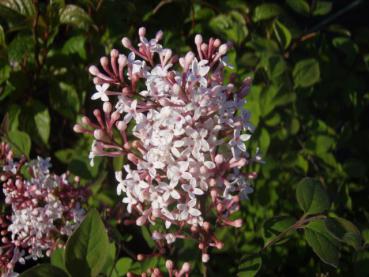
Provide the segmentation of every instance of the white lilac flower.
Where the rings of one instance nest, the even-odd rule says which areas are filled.
[[[0,143],[0,164],[4,165],[0,171],[0,183],[7,207],[0,215],[0,273],[4,276],[13,276],[13,269],[16,263],[25,263],[26,260],[42,258],[64,242],[63,237],[70,236],[77,226],[83,219],[85,212],[80,203],[84,201],[88,192],[83,188],[75,188],[69,183],[67,174],[57,175],[51,172],[50,158],[38,158],[27,162],[25,158],[15,161],[11,155],[2,155],[3,145]],[[3,272],[3,268],[7,268],[9,271]],[[27,171],[29,176],[22,173]],[[8,251],[2,252],[3,247]]]
[[[95,100],[100,99],[105,102],[108,101],[109,101],[109,97],[107,96],[106,92],[110,85],[106,83],[105,83],[101,85],[96,85],[96,90],[98,91],[94,93],[91,97],[92,100]]]
[[[146,29],[140,28],[139,32],[140,42],[136,50],[128,38],[122,40],[123,44],[130,52],[126,63],[111,64],[110,68],[119,68],[127,74],[115,74],[113,70],[98,71],[96,66],[89,69],[96,82],[110,85],[115,88],[115,92],[111,91],[111,95],[118,95],[117,100],[109,99],[115,107],[103,120],[101,113],[93,112],[99,125],[86,121],[86,127],[77,125],[76,131],[84,133],[94,133],[95,139],[99,141],[101,148],[92,147],[93,155],[113,157],[123,155],[127,157],[127,163],[124,167],[124,171],[116,173],[118,195],[121,195],[129,213],[134,217],[139,225],[163,222],[169,233],[157,235],[156,239],[172,243],[176,238],[189,236],[195,237],[202,243],[207,245],[202,252],[208,261],[206,250],[209,245],[220,245],[213,236],[209,237],[209,221],[215,213],[216,218],[215,225],[241,226],[240,220],[232,221],[228,219],[229,215],[239,208],[240,198],[247,199],[252,190],[251,184],[257,173],[247,171],[249,164],[262,161],[259,153],[252,157],[246,146],[254,129],[249,120],[251,115],[245,108],[246,101],[244,96],[251,84],[248,78],[238,91],[233,84],[227,84],[224,79],[224,67],[228,65],[224,56],[229,46],[211,38],[207,44],[200,35],[196,35],[197,56],[192,51],[179,58],[174,57],[171,50],[163,47],[158,43],[163,35],[160,31],[154,39],[146,39]],[[172,226],[180,229],[182,233],[173,235]],[[113,134],[120,134],[119,139]],[[111,130],[116,127],[117,133]]]

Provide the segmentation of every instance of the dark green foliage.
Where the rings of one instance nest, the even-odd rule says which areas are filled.
[[[224,228],[215,232],[224,243],[224,249],[211,251],[211,259],[207,267],[208,276],[254,276],[258,271],[260,276],[317,276],[323,274],[333,276],[367,276],[369,271],[368,233],[369,229],[369,181],[369,128],[368,124],[369,104],[369,28],[366,22],[369,11],[368,1],[322,1],[294,0],[280,1],[232,0],[200,1],[88,0],[70,1],[58,0],[42,1],[20,0],[0,0],[0,135],[13,146],[16,155],[51,156],[59,172],[68,170],[82,178],[81,183],[91,186],[92,194],[86,206],[100,208],[103,224],[96,211],[90,212],[85,221],[69,241],[65,253],[55,252],[50,259],[53,266],[43,264],[26,272],[23,276],[65,276],[67,271],[73,276],[121,276],[129,270],[137,273],[153,265],[164,268],[163,259],[151,258],[141,265],[133,257],[139,253],[149,253],[153,244],[146,232],[135,227],[126,228],[114,215],[121,209],[121,199],[116,196],[113,168],[119,168],[124,161],[117,159],[112,163],[105,159],[96,159],[94,168],[90,168],[88,159],[91,143],[90,139],[73,133],[72,128],[82,114],[91,114],[95,105],[89,100],[94,88],[87,71],[89,65],[98,63],[100,56],[108,54],[113,47],[122,50],[120,41],[123,36],[129,36],[137,40],[136,29],[143,24],[153,36],[158,29],[165,31],[164,42],[166,46],[182,53],[189,50],[195,34],[199,32],[205,37],[218,37],[233,44],[228,59],[236,68],[226,74],[235,73],[237,86],[249,75],[255,80],[247,98],[252,121],[257,127],[249,148],[254,149],[259,145],[266,163],[255,168],[260,174],[254,184],[255,191],[239,213],[245,224],[238,230]],[[204,271],[196,245],[191,241],[181,241],[168,251],[168,257],[180,264],[186,261],[192,261],[194,276],[198,276]]]

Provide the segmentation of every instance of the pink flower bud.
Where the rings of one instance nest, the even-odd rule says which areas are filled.
[[[89,67],[89,73],[94,76],[99,74],[100,73],[98,69],[95,65],[93,65]]]
[[[138,31],[139,36],[141,37],[145,37],[146,33],[146,28],[144,27],[140,27]]]
[[[119,55],[119,51],[116,49],[112,49],[110,53],[110,56],[114,58],[117,58]]]
[[[207,253],[203,253],[202,256],[202,261],[203,263],[207,263],[210,259],[210,257]]]
[[[168,270],[172,270],[174,266],[174,264],[171,260],[167,260],[165,263],[165,265]]]
[[[80,125],[79,124],[75,124],[73,128],[73,131],[77,133],[84,133],[85,129]]]
[[[199,34],[198,33],[195,37],[195,41],[194,39],[195,42],[195,45],[199,46],[200,48],[202,41],[203,43],[203,39],[201,35]]]
[[[106,113],[111,113],[112,109],[112,106],[110,102],[104,102],[103,105],[103,111]]]
[[[124,121],[121,121],[117,122],[117,127],[120,131],[124,131],[127,127],[127,125]]]
[[[122,40],[122,44],[124,47],[129,49],[132,48],[132,45],[130,40],[126,37],[125,36]]]
[[[221,55],[225,55],[227,53],[228,49],[228,48],[227,44],[222,44],[219,48],[218,53]]]
[[[96,140],[103,140],[105,137],[105,133],[104,131],[100,129],[96,129],[93,134]]]
[[[101,57],[100,60],[100,64],[104,67],[109,65],[109,61],[107,57]]]
[[[123,67],[127,65],[127,61],[128,61],[126,56],[122,54],[120,54],[118,60],[119,65]]]
[[[163,35],[163,31],[159,30],[156,34],[155,36],[155,40],[158,41],[160,41],[162,39]]]
[[[111,120],[114,122],[118,120],[121,116],[121,114],[119,112],[115,111],[114,111],[111,116]]]

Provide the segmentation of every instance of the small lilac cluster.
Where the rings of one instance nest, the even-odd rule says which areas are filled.
[[[85,212],[81,205],[86,199],[89,192],[83,188],[77,188],[71,185],[68,180],[68,173],[57,175],[50,172],[50,158],[44,159],[39,157],[35,160],[27,161],[24,157],[19,160],[15,160],[11,150],[7,144],[0,143],[0,179],[5,206],[0,217],[0,271],[3,276],[11,276],[15,274],[13,270],[16,263],[24,263],[29,259],[37,259],[45,255],[50,255],[55,248],[62,247],[66,239],[83,219]],[[78,184],[78,177],[74,181]]]
[[[127,211],[135,216],[137,225],[163,223],[164,231],[159,229],[151,234],[160,247],[172,243],[178,238],[192,238],[198,240],[203,262],[209,261],[208,247],[222,248],[223,243],[217,240],[212,231],[218,226],[242,227],[242,219],[230,220],[229,216],[239,209],[239,200],[246,199],[252,191],[251,182],[256,176],[255,172],[246,172],[242,169],[255,162],[262,162],[258,151],[252,157],[245,144],[251,137],[254,128],[249,121],[251,115],[244,107],[246,102],[245,98],[251,85],[251,80],[247,77],[239,89],[235,89],[234,84],[224,82],[224,68],[229,66],[226,61],[226,54],[230,46],[217,39],[210,38],[208,42],[203,41],[201,34],[195,37],[196,54],[190,51],[183,57],[174,56],[171,49],[165,48],[159,43],[163,35],[160,30],[153,39],[146,39],[146,31],[143,27],[138,30],[139,38],[137,49],[128,38],[122,38],[122,45],[130,51],[128,56],[119,53],[116,49],[111,50],[110,57],[100,58],[101,69],[95,66],[88,68],[97,90],[90,99],[103,101],[102,112],[97,108],[93,113],[96,119],[92,121],[87,117],[82,117],[82,124],[75,125],[74,130],[79,133],[91,134],[94,138],[90,155],[92,166],[94,157],[99,156],[117,157],[124,155],[129,162],[124,167],[124,172],[116,171],[117,189],[118,195],[123,195],[123,201],[127,206]]]
[[[164,274],[159,268],[151,268],[147,270],[147,272],[142,273],[138,275],[131,272],[127,273],[127,277],[162,277],[166,276],[173,277],[189,277],[191,268],[189,263],[187,262],[186,262],[182,265],[181,269],[176,269],[173,262],[171,260],[167,260],[165,264],[166,269],[168,274]]]

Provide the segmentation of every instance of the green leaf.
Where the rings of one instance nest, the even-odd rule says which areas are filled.
[[[367,250],[362,250],[355,255],[354,262],[354,276],[357,277],[365,277],[369,276],[369,251]]]
[[[89,28],[92,23],[92,21],[90,17],[83,9],[78,6],[70,4],[63,7],[65,8],[60,11],[59,17],[60,23],[70,25],[86,30]]]
[[[213,31],[219,35],[224,36],[237,44],[241,44],[248,35],[248,31],[245,20],[242,14],[236,11],[232,11],[227,14],[222,14],[215,17],[210,20],[210,26]]]
[[[112,273],[112,277],[116,277],[125,276],[130,269],[131,266],[133,261],[130,258],[126,257],[122,257],[124,258],[120,258],[116,263]]]
[[[340,51],[345,55],[345,61],[350,65],[354,63],[357,58],[359,52],[359,48],[358,47],[352,40],[352,39],[345,37],[337,37],[333,39],[332,44]]]
[[[287,49],[289,46],[292,40],[292,36],[291,33],[285,25],[280,22],[281,21],[276,20],[274,24],[274,30],[277,38],[280,44],[282,45],[284,49]]]
[[[331,1],[317,1],[315,5],[316,5],[313,11],[313,15],[316,16],[320,16],[328,14],[332,9],[332,5],[333,5]]]
[[[8,56],[11,63],[19,63],[25,60],[32,61],[33,61],[34,42],[33,37],[30,35],[23,34],[19,34],[11,41],[8,47]]]
[[[312,221],[305,227],[304,232],[305,238],[308,244],[319,257],[322,261],[337,268],[339,257],[338,242],[331,236],[327,230],[323,221]]]
[[[261,129],[260,138],[260,148],[264,154],[265,153],[266,153],[269,147],[270,143],[270,136],[267,130],[268,129],[263,128]]]
[[[27,270],[18,276],[21,277],[51,277],[49,276],[56,277],[68,277],[68,275],[66,272],[59,268],[49,264],[39,264]]]
[[[318,82],[320,78],[320,69],[318,61],[316,59],[310,58],[312,59],[307,59],[299,61],[294,67],[293,72],[293,77],[295,85],[295,87],[301,87],[303,88],[311,86]]]
[[[49,93],[50,101],[52,108],[58,112],[62,115],[75,122],[75,118],[80,108],[80,101],[76,89],[72,86],[63,82],[59,82],[58,86],[54,86],[51,92]]]
[[[259,256],[255,256],[257,257],[250,257],[245,259],[245,261],[241,262],[238,269],[238,273],[237,276],[242,277],[249,277],[256,276],[257,272],[260,270],[262,263],[262,258]]]
[[[291,8],[296,12],[302,15],[307,16],[308,16],[310,12],[310,8],[308,3],[304,0],[286,0],[287,5]]]
[[[21,111],[20,107],[16,105],[11,105],[9,108],[8,113],[7,111],[9,123],[9,129],[10,131],[15,130],[17,130],[19,126],[19,118]]]
[[[304,178],[297,184],[296,193],[297,200],[300,207],[306,214],[313,214],[322,212],[328,209],[330,205],[330,202],[327,194],[321,185],[319,181],[311,178]]]
[[[267,220],[264,224],[264,234],[265,238],[270,239],[279,234],[291,226],[296,222],[296,218],[289,216],[277,216]]]
[[[116,254],[116,247],[114,243],[112,242],[111,244],[110,242],[107,251],[107,258],[105,263],[101,271],[101,273],[105,273],[107,276],[112,271],[115,264]]]
[[[13,148],[15,155],[20,155],[24,154],[25,156],[29,157],[30,152],[31,148],[31,140],[28,134],[22,131],[17,130],[13,130],[8,132],[7,136],[10,143],[13,147]]]
[[[65,255],[65,263],[69,273],[73,276],[97,276],[103,268],[108,258],[109,244],[108,236],[103,223],[97,210],[93,209],[88,213],[83,221],[69,239],[66,246]]]
[[[63,46],[62,51],[63,54],[68,54],[66,55],[73,54],[78,54],[82,59],[86,59],[86,52],[85,47],[86,37],[81,35],[72,37],[68,40],[67,40]]]
[[[0,47],[6,47],[6,43],[5,34],[4,30],[1,24],[0,25]]]
[[[58,248],[52,252],[50,259],[51,265],[52,265],[61,269],[65,271],[67,271],[65,265],[64,257],[65,253],[65,252],[64,248]]]
[[[333,218],[329,218],[325,220],[325,224],[327,229],[332,236],[338,240],[344,242],[353,247],[357,250],[359,250],[362,244],[362,238],[360,232],[356,226],[354,224],[347,220],[343,218],[337,217]]]
[[[2,0],[0,4],[0,6],[2,6],[6,7],[15,12],[18,14],[25,16],[31,16],[35,15],[36,11],[35,7],[32,0]]]
[[[281,8],[278,4],[270,3],[265,3],[260,5],[255,8],[254,13],[253,20],[256,22],[269,19],[277,16],[282,13],[282,9]]]
[[[142,226],[141,228],[142,234],[149,247],[152,248],[155,246],[155,243],[151,236],[147,227],[146,226]]]
[[[70,163],[74,156],[75,152],[75,150],[70,148],[66,148],[68,149],[62,149],[54,152],[55,157],[60,161],[63,163],[67,164]]]
[[[9,21],[9,23],[14,24],[22,24],[26,23],[26,20],[34,16],[36,12],[36,10],[32,0],[4,0],[0,1],[0,17],[5,19]],[[30,28],[32,27],[31,22],[31,20],[28,20],[28,27]]]
[[[47,145],[49,139],[50,133],[50,123],[51,121],[49,113],[47,107],[43,106],[41,110],[37,111],[35,115],[34,116],[34,120],[37,132],[43,142]]]

